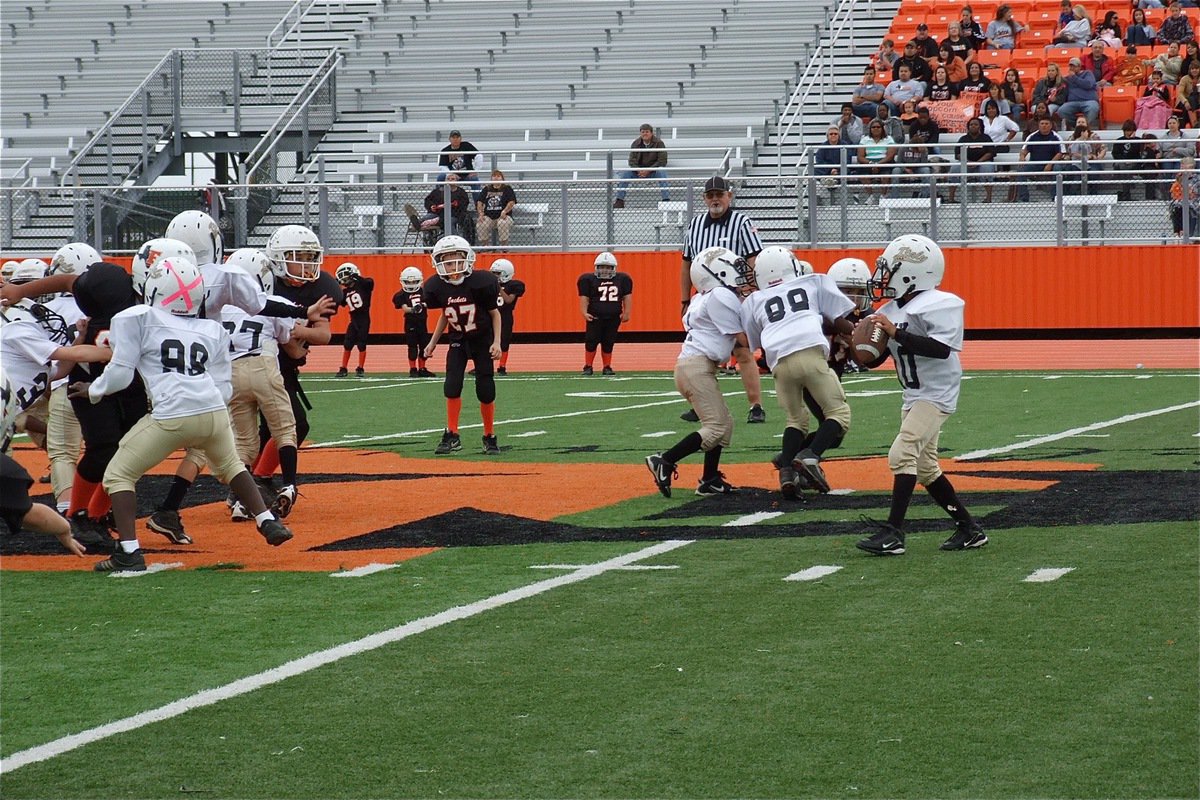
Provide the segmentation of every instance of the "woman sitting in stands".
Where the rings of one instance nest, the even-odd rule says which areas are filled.
[[[1066,102],[1068,87],[1061,74],[1060,66],[1051,62],[1047,67],[1046,76],[1036,82],[1033,93],[1032,100],[1033,105],[1044,102],[1051,114],[1056,114],[1059,107]]]
[[[1183,127],[1190,127],[1194,128],[1200,125],[1200,61],[1194,61],[1190,66],[1187,74],[1182,76],[1177,86],[1176,93],[1177,101],[1173,112],[1182,119]]]
[[[858,152],[858,162],[860,170],[864,174],[863,181],[868,202],[877,203],[876,194],[882,195],[890,181],[889,177],[896,157],[895,141],[885,133],[883,123],[877,118],[869,123],[867,135],[860,141]],[[873,188],[874,183],[879,185],[877,190]]]
[[[1110,10],[1104,15],[1104,20],[1097,25],[1093,36],[1092,41],[1101,40],[1107,47],[1119,47],[1122,43],[1121,28],[1118,19],[1118,12]]]
[[[959,85],[960,94],[967,92],[977,92],[981,94],[987,94],[989,89],[992,84],[991,80],[984,75],[981,64],[977,61],[967,65],[967,77]]]
[[[1085,47],[1092,37],[1092,22],[1087,16],[1086,8],[1080,4],[1073,7],[1073,20],[1060,28],[1054,38],[1052,44],[1047,46],[1047,50],[1059,47]]]
[[[987,46],[993,49],[999,49],[1012,50],[1016,48],[1017,40],[1021,32],[1027,30],[1024,25],[1013,18],[1012,10],[1009,5],[1005,4],[997,7],[995,19],[989,23],[986,32]]]
[[[1025,90],[1020,78],[1018,70],[1014,68],[1008,68],[1005,72],[1003,81],[1000,85],[1002,89],[1003,97],[1010,103],[1010,117],[1015,121],[1019,121],[1026,109],[1026,103]]]
[[[1090,172],[1103,169],[1103,160],[1107,153],[1107,148],[1097,132],[1091,130],[1085,115],[1080,115],[1076,120],[1073,134],[1066,142],[1066,156],[1056,166],[1056,171],[1079,171],[1085,169]]]
[[[927,99],[931,101],[943,101],[957,98],[959,94],[958,83],[951,81],[946,66],[937,66],[934,71],[933,79],[927,91]]]
[[[937,57],[928,59],[931,70],[935,72],[940,67],[945,67],[948,73],[950,81],[957,83],[967,77],[967,66],[965,60],[956,55],[948,43],[944,42],[939,46],[939,53]]]
[[[1139,8],[1132,11],[1132,20],[1125,33],[1124,44],[1134,46],[1152,46],[1155,42],[1157,32],[1154,26],[1148,23],[1144,9]]]
[[[1003,89],[1000,83],[993,83],[988,90],[988,97],[984,99],[980,105],[980,112],[986,118],[990,109],[995,108],[999,115],[1012,119],[1012,111],[1011,106],[1008,100],[1004,98]]]

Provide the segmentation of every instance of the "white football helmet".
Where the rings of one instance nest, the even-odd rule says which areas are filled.
[[[454,235],[441,237],[434,247],[431,256],[435,270],[446,282],[455,285],[460,284],[473,272],[475,253],[471,246],[464,238]]]
[[[144,243],[132,260],[132,281],[135,292],[140,296],[144,296],[146,279],[149,271],[159,259],[166,257],[183,257],[196,264],[196,255],[190,246],[183,242],[168,238],[156,238]]]
[[[727,248],[716,246],[703,250],[691,261],[690,270],[691,282],[698,292],[708,291],[719,286],[724,286],[740,291],[751,286],[751,270],[746,260]]]
[[[597,277],[606,279],[614,277],[616,273],[618,264],[617,260],[614,254],[605,250],[597,256],[594,262],[594,272]]]
[[[11,279],[13,272],[20,262],[15,260],[6,260],[0,268],[0,283],[8,283]]]
[[[860,258],[841,258],[829,267],[828,274],[847,297],[856,303],[857,308],[861,313],[871,309],[872,301],[870,289],[871,272],[866,262]]]
[[[203,303],[205,291],[203,279],[198,266],[184,256],[171,256],[158,259],[148,271],[145,286],[145,301],[147,305],[175,315],[191,317],[199,315]]]
[[[419,268],[414,266],[410,266],[403,269],[400,274],[400,282],[403,289],[408,292],[415,292],[420,290],[424,280],[423,275]]]
[[[878,300],[902,298],[911,293],[937,288],[943,278],[945,266],[944,257],[940,247],[929,238],[921,235],[910,234],[898,237],[890,243],[876,261],[876,267],[870,285],[873,298]]]
[[[264,252],[272,261],[275,271],[276,277],[295,283],[313,282],[319,277],[323,256],[323,247],[315,232],[305,226],[297,225],[286,225],[276,230],[269,239]]]
[[[336,269],[335,277],[339,284],[345,286],[361,275],[359,267],[351,262],[345,262]]]
[[[501,258],[493,262],[490,267],[490,271],[495,274],[501,283],[505,283],[512,279],[515,273],[515,268],[511,261],[507,259]]]
[[[238,267],[253,277],[265,294],[272,295],[275,291],[275,277],[271,261],[262,251],[254,248],[240,248],[232,253],[226,260],[226,265]]]
[[[75,242],[63,246],[57,250],[51,260],[49,274],[67,274],[82,275],[90,266],[103,260],[101,254],[87,243]]]
[[[782,246],[775,245],[764,248],[757,256],[754,267],[754,272],[757,285],[760,289],[775,286],[781,283],[812,273],[812,266],[808,262],[797,259],[791,250]]]
[[[218,224],[211,216],[199,210],[189,210],[176,215],[168,225],[163,237],[180,241],[190,246],[195,254],[195,262],[198,266],[214,263],[222,263],[224,259],[222,237]]]
[[[48,273],[49,267],[44,261],[34,258],[30,258],[19,261],[13,272],[9,282],[15,285],[23,284],[46,277]],[[47,302],[55,296],[52,294],[43,294],[29,298],[37,303]]]

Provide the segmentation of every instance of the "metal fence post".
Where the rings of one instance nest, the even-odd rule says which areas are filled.
[[[928,235],[936,242],[938,239],[938,212],[939,208],[938,203],[939,196],[938,195],[935,173],[931,169],[928,179],[928,185],[930,208],[930,219]]]
[[[1064,186],[1063,176],[1062,173],[1055,173],[1055,207],[1056,235],[1057,245],[1061,247],[1065,242],[1064,196],[1063,198]]]
[[[183,153],[182,145],[182,52],[177,49],[173,51],[172,70],[172,154],[177,156]]]
[[[318,189],[318,236],[321,240],[326,242],[330,241],[328,185],[326,183],[324,154],[320,154],[317,159]]]
[[[569,221],[568,204],[568,191],[567,184],[564,183],[560,185],[560,233],[561,249],[564,251],[568,250],[569,245],[568,236]]]
[[[971,185],[967,180],[967,163],[966,148],[962,147],[959,153],[959,160],[953,162],[959,167],[959,194],[958,198],[960,222],[960,239],[966,242],[968,234],[968,225],[967,208]],[[994,176],[999,174],[993,172]]]
[[[453,217],[451,205],[451,183],[447,178],[443,183],[443,231],[446,236],[453,232]],[[382,171],[381,158],[377,157],[377,163],[379,166],[377,171],[378,189],[377,197],[382,201]]]
[[[234,49],[233,56],[233,108],[234,130],[241,130],[241,108],[242,78],[240,68],[240,51]]]
[[[103,205],[103,196],[101,190],[96,190],[93,194],[93,245],[98,252],[104,252],[103,239],[102,217]]]
[[[240,186],[240,192],[234,197],[234,239],[236,247],[245,247],[248,240],[248,213],[247,209],[250,191],[248,183]]]
[[[614,177],[613,153],[610,149],[606,154],[606,183],[605,187],[606,221],[606,241],[610,248],[615,240],[615,217],[613,211],[614,199],[613,195],[614,189],[612,181]]]
[[[383,183],[384,177],[383,162],[384,158],[384,154],[376,154],[376,205],[384,206],[384,187]],[[444,231],[449,232],[450,228],[448,224],[444,227]],[[449,201],[447,198],[447,214],[449,207]],[[447,189],[448,190],[449,181],[446,181]]]

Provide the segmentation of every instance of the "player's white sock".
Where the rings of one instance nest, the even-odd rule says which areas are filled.
[[[70,506],[69,499],[68,501],[60,502],[56,504],[56,508],[59,514],[66,516]]]
[[[121,540],[120,545],[123,552],[127,553],[132,553],[139,549],[140,545],[136,538],[131,540]]]
[[[255,516],[255,520],[256,524],[260,526],[266,521],[274,518],[273,514],[269,509]]]

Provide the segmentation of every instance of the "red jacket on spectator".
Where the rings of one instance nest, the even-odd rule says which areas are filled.
[[[1106,56],[1100,66],[1101,74],[1097,77],[1097,81],[1103,81],[1112,84],[1115,73],[1116,67],[1115,59],[1110,56]],[[1095,61],[1092,53],[1090,52],[1081,57],[1081,70],[1094,72],[1095,68]]]

